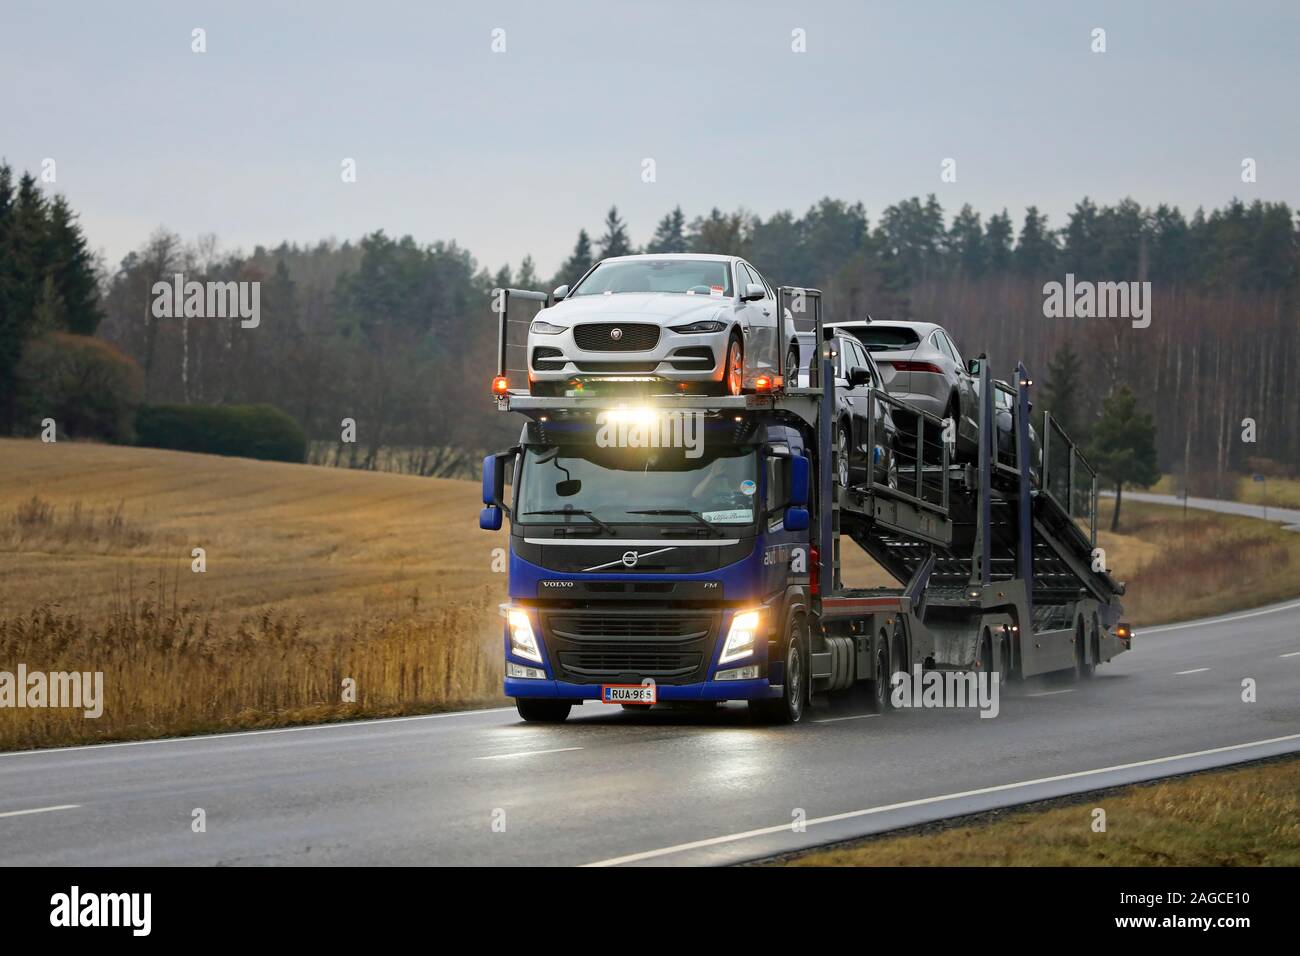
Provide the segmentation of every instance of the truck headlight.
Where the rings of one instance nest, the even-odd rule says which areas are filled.
[[[685,325],[676,327],[670,327],[672,331],[684,334],[693,334],[714,333],[722,331],[727,325],[721,321],[699,321]]]
[[[567,330],[566,327],[554,325],[543,320],[535,320],[530,327],[530,333],[551,335],[561,333]]]
[[[510,648],[512,653],[521,657],[542,664],[542,656],[527,614],[521,610],[515,609],[508,612],[508,624],[510,632]]]
[[[719,659],[719,665],[747,657],[753,653],[761,615],[758,609],[739,613],[733,617],[727,637]]]

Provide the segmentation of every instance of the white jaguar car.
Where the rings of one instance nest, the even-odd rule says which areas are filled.
[[[671,383],[676,390],[737,395],[764,387],[761,377],[775,372],[777,342],[776,293],[756,269],[738,257],[696,254],[650,254],[609,258],[596,263],[571,289],[563,285],[552,293],[556,303],[540,311],[530,325],[527,347],[530,388],[535,395],[558,395],[599,382],[660,384]],[[800,355],[792,323],[787,322],[787,362]]]

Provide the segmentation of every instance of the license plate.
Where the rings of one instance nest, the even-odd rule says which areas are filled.
[[[610,704],[632,704],[651,705],[657,703],[656,685],[638,685],[601,685],[602,702]]]

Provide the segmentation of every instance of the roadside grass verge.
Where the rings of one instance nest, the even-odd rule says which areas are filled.
[[[1126,582],[1127,592],[1121,599],[1127,620],[1147,626],[1222,614],[1286,600],[1300,595],[1300,534],[1257,519],[1190,510],[1184,518],[1181,508],[1127,501],[1122,506],[1121,533],[1099,532],[1098,545],[1106,550],[1107,563],[1116,578]],[[1114,501],[1104,499],[1099,508],[1099,528],[1108,527]]]
[[[793,866],[1300,866],[1300,757],[1286,760],[1212,772],[1083,797],[1066,805],[1040,810],[1000,811],[991,822],[879,837],[811,852],[778,861]],[[1105,810],[1106,832],[1093,832],[1094,808]]]

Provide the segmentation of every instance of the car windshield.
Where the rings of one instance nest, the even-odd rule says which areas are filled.
[[[729,262],[722,260],[696,260],[651,259],[647,260],[611,261],[602,263],[585,278],[573,292],[572,296],[631,293],[670,293],[728,297],[732,295],[731,269]]]
[[[600,522],[645,524],[698,523],[692,512],[711,525],[734,527],[752,524],[757,518],[756,452],[751,448],[728,446],[691,458],[683,448],[608,448],[585,446],[530,446],[525,451],[517,504],[516,520],[524,524],[551,523],[593,524],[591,519],[575,513],[588,510]],[[678,513],[661,515],[636,514],[647,511],[672,511]],[[555,511],[574,512],[573,516],[538,513]]]
[[[919,336],[914,330],[904,327],[871,325],[863,328],[850,328],[845,330],[853,335],[870,351],[874,352],[907,349],[913,348],[919,344]]]

